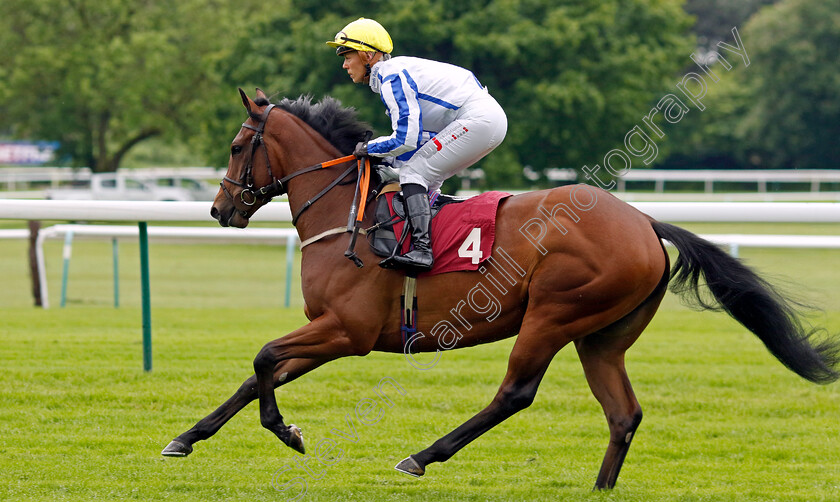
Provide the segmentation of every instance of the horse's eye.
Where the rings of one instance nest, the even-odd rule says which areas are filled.
[[[238,145],[234,145],[231,147],[231,151],[232,155],[236,155],[242,152],[242,147]]]

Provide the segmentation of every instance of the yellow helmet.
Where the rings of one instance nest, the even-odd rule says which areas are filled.
[[[393,43],[389,34],[377,21],[370,19],[361,18],[350,23],[337,33],[333,41],[325,42],[329,45],[336,48],[336,54],[341,55],[347,52],[354,51],[373,51],[382,52],[388,54],[393,50]]]

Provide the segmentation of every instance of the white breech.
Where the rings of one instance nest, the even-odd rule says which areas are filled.
[[[421,185],[428,190],[437,190],[445,180],[472,165],[496,148],[504,139],[507,129],[507,118],[502,108],[485,89],[474,93],[459,110],[455,118],[451,123],[422,146],[411,158],[400,165],[400,184],[413,183]]]

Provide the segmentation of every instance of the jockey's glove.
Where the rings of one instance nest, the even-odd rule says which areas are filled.
[[[368,156],[367,145],[368,147],[368,142],[364,141],[365,142],[359,142],[356,146],[353,153],[356,157],[364,157]]]

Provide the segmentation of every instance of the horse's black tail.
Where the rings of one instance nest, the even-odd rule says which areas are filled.
[[[738,321],[758,337],[772,354],[788,368],[809,381],[824,384],[837,380],[840,376],[836,368],[840,362],[840,339],[819,328],[814,328],[802,321],[802,311],[806,306],[785,297],[746,266],[717,246],[684,229],[666,223],[651,221],[655,233],[675,246],[679,254],[672,271],[671,290],[702,309],[724,311]],[[704,299],[700,281],[702,275],[713,300]]]

